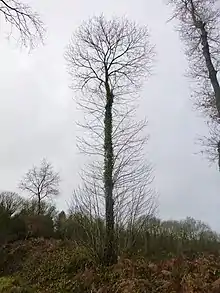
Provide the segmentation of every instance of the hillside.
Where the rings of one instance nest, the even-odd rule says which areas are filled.
[[[68,241],[36,239],[20,241],[2,247],[0,251],[0,267],[1,271],[0,284],[0,293],[29,293],[33,292],[40,293],[70,292],[74,293],[87,292],[109,293],[144,292],[170,292],[179,292],[183,293],[200,292],[215,293],[220,292],[220,256],[210,255],[206,254],[188,257],[181,256],[153,262],[143,258],[129,259],[125,257],[121,257],[116,265],[109,268],[97,265],[96,261],[88,252],[85,248],[76,245],[72,242]]]

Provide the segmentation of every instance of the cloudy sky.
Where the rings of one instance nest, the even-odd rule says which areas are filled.
[[[79,114],[76,110],[72,92],[68,87],[70,80],[66,71],[63,53],[73,31],[82,21],[95,14],[104,13],[107,17],[124,15],[142,24],[148,24],[151,34],[152,42],[156,44],[157,58],[153,75],[145,84],[142,94],[142,114],[148,116],[148,131],[151,137],[149,142],[147,155],[155,167],[155,185],[160,195],[160,214],[162,218],[174,218],[179,219],[187,216],[191,216],[209,223],[215,229],[220,230],[219,210],[220,204],[220,176],[215,165],[210,167],[206,159],[196,154],[200,148],[195,144],[196,136],[206,134],[207,130],[202,118],[198,117],[197,113],[192,111],[192,105],[190,101],[189,83],[184,76],[187,65],[179,38],[173,27],[173,23],[165,24],[170,15],[170,9],[164,4],[165,0],[113,0],[109,1],[95,0],[66,0],[60,1],[46,0],[30,0],[30,5],[41,14],[47,28],[47,37],[45,46],[40,47],[28,55],[26,51],[20,51],[15,45],[14,40],[6,41],[3,21],[1,25],[0,60],[1,64],[0,69],[0,129],[1,137],[0,160],[0,190],[6,190],[17,191],[18,182],[24,173],[34,164],[38,164],[43,157],[47,157],[61,174],[62,180],[61,188],[62,192],[58,202],[58,208],[65,208],[73,189],[77,184],[77,171],[82,164],[75,145],[75,138],[77,130],[75,123]]]

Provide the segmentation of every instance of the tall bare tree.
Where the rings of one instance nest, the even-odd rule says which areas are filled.
[[[117,261],[116,249],[115,226],[115,205],[114,190],[118,180],[118,186],[120,181],[124,180],[124,194],[126,186],[125,181],[130,182],[131,178],[131,171],[128,167],[131,160],[135,160],[135,153],[123,157],[129,147],[135,141],[131,139],[138,133],[137,126],[140,132],[141,125],[137,125],[134,131],[134,124],[130,124],[131,130],[133,127],[134,132],[127,133],[127,138],[122,135],[125,129],[123,125],[127,123],[132,112],[132,107],[131,102],[135,100],[137,91],[142,85],[143,79],[149,72],[152,60],[153,52],[153,47],[150,45],[148,31],[146,27],[141,27],[134,23],[126,19],[113,18],[112,20],[107,20],[101,15],[83,23],[74,34],[66,52],[65,57],[68,63],[68,68],[73,80],[72,88],[79,91],[81,94],[76,102],[87,112],[83,126],[85,131],[89,131],[89,135],[84,139],[80,140],[79,147],[88,154],[98,156],[96,161],[91,164],[94,176],[86,170],[87,176],[83,176],[83,179],[90,178],[90,181],[86,188],[91,185],[92,180],[95,196],[100,195],[99,200],[103,196],[105,211],[106,228],[105,263],[111,264]],[[103,186],[95,184],[101,179],[104,182]],[[124,178],[121,172],[115,170],[124,169]],[[140,149],[144,144],[139,144]],[[103,160],[97,160],[102,157]],[[119,164],[119,156],[121,160]],[[133,148],[135,151],[135,144]]]
[[[19,188],[23,191],[25,191],[29,193],[30,197],[37,200],[38,206],[38,214],[41,214],[41,209],[42,201],[49,198],[56,196],[59,194],[59,188],[60,178],[59,173],[55,172],[51,163],[47,162],[44,158],[41,163],[40,167],[33,166],[25,175],[21,181],[19,185]]]
[[[208,115],[212,122],[219,124],[220,112],[220,87],[218,78],[218,74],[220,67],[220,10],[217,0],[170,0],[167,2],[174,7],[174,13],[172,18],[176,18],[179,20],[179,24],[177,28],[179,30],[181,38],[184,42],[186,46],[186,55],[189,61],[190,67],[189,75],[193,78],[196,84],[194,94],[196,106]],[[220,142],[218,136],[218,142],[214,147],[214,151],[219,151]],[[213,148],[213,143],[209,147]],[[215,125],[215,132],[217,134]],[[220,152],[218,156],[220,159]],[[213,136],[213,130],[211,130]]]
[[[45,29],[44,28],[43,23],[40,18],[38,14],[32,10],[30,6],[19,1],[15,0],[0,0],[0,12],[4,17],[6,22],[11,26],[10,36],[14,27],[19,35],[19,39],[20,43],[26,47],[28,46],[31,48],[35,47],[37,41],[43,41],[43,37]]]

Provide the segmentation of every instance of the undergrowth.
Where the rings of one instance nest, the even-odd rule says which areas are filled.
[[[1,264],[0,287],[0,293],[60,293],[125,293],[140,292],[163,293],[167,292],[172,293],[178,292],[185,293],[201,292],[214,293],[220,292],[220,256],[215,255],[203,254],[198,255],[169,257],[166,259],[154,261],[141,257],[130,258],[123,256],[119,259],[118,263],[111,267],[105,267],[100,265],[95,257],[86,247],[78,246],[74,243],[69,241],[36,239],[32,240],[22,241],[5,246],[0,253],[4,253],[4,260]]]

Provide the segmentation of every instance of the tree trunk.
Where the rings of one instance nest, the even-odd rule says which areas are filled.
[[[105,204],[106,212],[105,210],[106,224],[106,238],[104,256],[104,261],[106,265],[111,265],[117,262],[116,248],[117,246],[115,242],[116,238],[115,239],[114,222],[114,211],[113,188],[113,155],[112,132],[112,113],[113,97],[113,93],[111,92],[109,84],[107,79],[105,84],[106,94],[105,119],[104,117],[104,180],[105,200]]]
[[[196,28],[200,30],[201,34],[201,38],[202,50],[209,76],[209,79],[213,88],[215,96],[215,100],[216,106],[218,112],[218,116],[220,119],[220,88],[219,83],[217,77],[217,72],[213,64],[212,59],[210,52],[210,48],[208,40],[208,34],[206,28],[205,29],[206,24],[205,22],[199,19],[197,19],[196,11],[193,0],[190,0],[191,10],[191,14],[193,22]]]
[[[218,116],[220,119],[220,88],[219,83],[217,77],[217,72],[214,67],[211,57],[208,40],[208,37],[207,32],[205,28],[205,24],[202,24],[201,27],[201,31],[202,47],[203,55],[205,59],[207,70],[208,68],[209,78],[211,83],[214,91],[215,97],[216,107],[218,112]]]
[[[41,198],[39,194],[38,196],[38,212],[37,212],[39,216],[41,213]]]
[[[208,68],[209,78],[211,83],[214,91],[215,97],[215,101],[218,114],[218,118],[220,118],[220,88],[219,83],[217,77],[217,72],[214,67],[211,57],[208,40],[208,36],[207,32],[205,28],[205,24],[204,22],[201,26],[201,31],[202,47],[203,55],[205,59],[207,70]],[[218,154],[218,165],[220,171],[220,142],[219,140],[217,148]]]
[[[191,13],[194,24],[196,28],[200,30],[201,34],[201,40],[203,56],[204,56],[207,70],[208,70],[209,78],[210,82],[214,91],[215,98],[215,102],[218,114],[218,118],[220,118],[220,89],[219,82],[217,76],[217,72],[213,64],[210,52],[210,48],[208,40],[208,34],[206,28],[205,29],[206,23],[204,22],[196,19],[195,7],[194,6],[193,0],[190,0],[191,6]],[[219,158],[218,163],[219,169],[220,171],[220,140],[218,143],[217,149]]]

